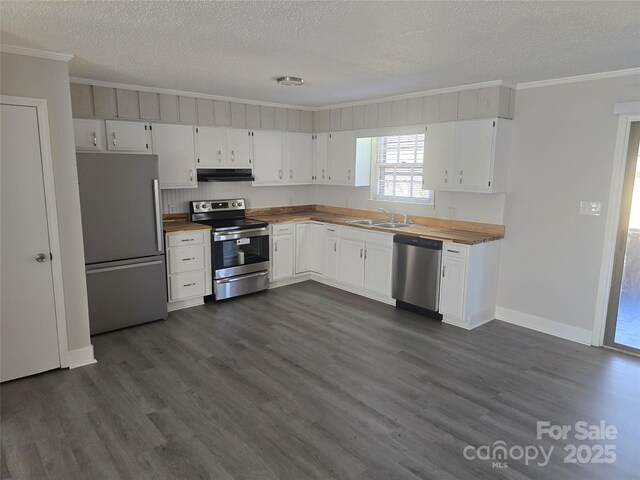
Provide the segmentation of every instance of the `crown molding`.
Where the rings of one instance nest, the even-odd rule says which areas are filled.
[[[0,51],[4,53],[15,54],[59,61],[69,62],[73,58],[73,54],[46,51],[24,47],[8,45],[0,45]]]
[[[490,81],[464,85],[436,89],[399,95],[352,102],[339,103],[315,108],[316,111],[328,110],[338,108],[350,107],[381,103],[391,101],[402,100],[420,97],[444,94],[476,89],[481,88],[485,88],[497,86],[504,86],[510,88],[515,88],[515,84],[500,80]]]
[[[312,107],[250,100],[233,97],[229,97],[200,93],[169,89],[144,86],[127,84],[76,77],[70,77],[70,82],[78,84],[92,85],[101,87],[123,89],[171,95],[191,97],[197,98],[239,103],[250,105],[262,106],[311,111],[317,110]]]
[[[636,75],[640,75],[640,67],[634,68],[613,71],[567,77],[537,81],[522,83],[517,84],[516,90],[544,87],[550,86],[596,80],[619,77]]]

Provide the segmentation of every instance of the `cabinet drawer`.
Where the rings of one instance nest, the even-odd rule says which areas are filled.
[[[469,247],[463,245],[452,243],[444,243],[443,248],[443,255],[448,257],[455,258],[466,259],[468,255],[468,251]]]
[[[281,224],[278,224],[272,225],[272,235],[276,236],[279,235],[291,235],[293,232],[293,224],[291,223],[285,223]]]
[[[394,234],[381,232],[369,231],[364,229],[351,227],[343,227],[341,230],[341,238],[349,239],[362,242],[369,244],[376,244],[391,247],[393,246],[393,238]]]
[[[169,281],[170,289],[169,296],[171,301],[179,300],[187,298],[205,295],[206,285],[205,271],[195,271],[171,276]]]
[[[175,247],[193,245],[200,244],[204,243],[205,235],[209,234],[209,231],[194,231],[190,232],[169,234],[168,233],[167,238],[168,247]]]
[[[205,269],[205,245],[201,244],[202,245],[197,245],[180,248],[175,248],[168,250],[168,261],[169,273],[173,274],[196,270]]]

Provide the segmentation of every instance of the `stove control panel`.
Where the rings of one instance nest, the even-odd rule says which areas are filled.
[[[190,211],[196,213],[200,213],[224,211],[245,210],[245,199],[229,199],[225,200],[218,200],[192,201],[190,205]]]

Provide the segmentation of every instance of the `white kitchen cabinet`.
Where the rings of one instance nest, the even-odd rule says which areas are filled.
[[[313,180],[313,139],[311,134],[286,132],[286,181],[290,184],[310,184]]]
[[[356,148],[356,136],[354,131],[346,131],[344,132],[334,132],[329,134],[328,173],[329,183],[334,184],[350,185],[353,174],[353,165],[355,164]]]
[[[370,232],[362,229],[345,227],[341,229],[339,280],[344,283],[387,298],[391,296],[391,275],[393,235],[375,232]]]
[[[197,148],[197,168],[220,168],[225,166],[227,161],[226,148],[226,133],[224,128],[212,127],[204,127],[200,126],[196,128]]]
[[[424,188],[440,190],[493,193],[506,191],[509,140],[511,125],[509,120],[497,118],[493,119],[468,120],[427,125],[425,144],[423,183]]]
[[[365,266],[364,287],[365,289],[387,297],[391,297],[392,277],[392,267],[393,251],[392,247],[368,243],[365,248]]]
[[[319,184],[325,184],[329,183],[328,174],[328,149],[329,133],[319,133],[314,135],[313,136],[313,182]]]
[[[271,226],[271,240],[272,244],[271,259],[271,280],[274,281],[286,279],[292,277],[294,273],[294,231],[292,223],[284,223],[282,224],[276,224]]]
[[[495,318],[495,312],[497,285],[500,241],[495,241],[472,245],[462,245],[445,241],[443,246],[441,276],[439,312],[443,315],[443,322],[469,329],[474,328]]]
[[[82,119],[74,118],[73,120],[75,147],[77,151],[101,151],[103,148],[103,138],[104,123],[102,120],[94,119]]]
[[[295,253],[295,274],[301,274],[310,272],[322,274],[324,269],[323,261],[324,257],[324,241],[323,243],[324,227],[322,224],[311,222],[306,223],[297,223],[295,226],[295,240],[296,244]]]
[[[243,129],[228,128],[224,130],[226,135],[227,166],[237,168],[247,168],[253,165],[253,132],[249,130]]]
[[[334,225],[325,225],[324,230],[324,276],[331,279],[337,279],[338,277],[339,256],[338,245],[338,228]]]
[[[288,178],[288,173],[285,173],[285,136],[283,132],[271,131],[256,131],[252,137],[253,141],[254,159],[253,171],[255,178],[254,185],[271,185],[284,183]]]
[[[168,298],[169,296],[168,310],[171,311],[203,303],[203,297],[212,293],[211,255],[210,238],[210,232],[206,230],[195,230],[166,233],[167,276]]]
[[[160,186],[165,189],[176,188],[197,188],[196,167],[195,136],[194,127],[189,125],[157,124],[152,124],[153,153],[158,155],[159,164]]]
[[[106,120],[106,127],[107,136],[106,141],[107,149],[111,151],[127,153],[151,153],[150,143],[150,124],[140,122],[118,121]]]

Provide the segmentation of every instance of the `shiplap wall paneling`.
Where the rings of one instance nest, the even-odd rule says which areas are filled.
[[[209,99],[197,99],[196,104],[198,123],[202,125],[214,125],[214,118],[213,101]]]
[[[287,130],[288,126],[288,109],[276,107],[275,110],[275,128],[278,130]]]
[[[391,122],[393,126],[400,126],[408,124],[407,119],[407,100],[405,99],[393,101],[392,106],[392,117]]]
[[[71,83],[70,87],[72,107],[72,114],[75,116],[94,116],[95,113],[94,108],[94,103],[92,85],[76,84]]]
[[[364,120],[365,124],[364,125],[365,128],[374,128],[378,126],[378,104],[365,104]]]
[[[308,110],[301,110],[300,113],[300,128],[302,132],[313,132],[313,112]]]
[[[330,110],[322,110],[320,111],[314,112],[314,116],[315,122],[314,127],[315,131],[321,132],[325,132],[330,130]]]
[[[230,102],[216,100],[214,102],[214,106],[215,124],[219,126],[231,126],[231,106]]]
[[[407,99],[406,108],[406,123],[410,125],[422,123],[422,119],[423,97],[416,97],[414,98]]]
[[[97,117],[116,118],[117,116],[117,105],[116,92],[114,88],[112,88],[93,86],[93,97],[95,114]]]
[[[134,90],[117,89],[116,92],[117,107],[118,117],[124,119],[140,119],[138,92]]]
[[[193,97],[180,96],[178,100],[179,109],[179,113],[180,123],[189,124],[193,124],[197,123],[196,99]]]
[[[422,122],[427,123],[437,122],[440,117],[440,95],[431,95],[423,97],[422,108]]]
[[[261,128],[260,108],[258,105],[247,105],[246,110],[247,128]]]
[[[458,92],[443,94],[439,96],[440,100],[439,119],[441,121],[448,121],[457,119],[458,111],[458,100],[459,96]]]
[[[470,119],[477,118],[478,114],[478,89],[472,89],[459,92],[458,97],[458,108],[457,119]]]
[[[159,96],[157,93],[149,92],[138,92],[139,108],[140,114],[140,118],[146,120],[160,120],[160,105]]]
[[[261,106],[260,108],[261,124],[262,128],[267,129],[275,129],[275,108],[270,106]]]
[[[295,109],[288,109],[288,116],[287,131],[299,132],[301,130],[300,125],[300,111]]]
[[[365,116],[365,109],[363,105],[353,106],[352,119],[352,124],[354,129],[360,129],[364,128],[365,124],[364,118]]]
[[[353,107],[344,107],[340,109],[340,130],[349,130],[353,128]]]
[[[377,126],[381,127],[392,126],[392,116],[393,102],[389,101],[389,102],[378,103],[378,124]]]
[[[241,103],[231,102],[231,126],[235,128],[246,128],[247,125],[246,120],[246,105]]]
[[[330,123],[329,127],[331,131],[335,131],[340,130],[341,120],[340,109],[332,109],[329,111],[330,119]]]
[[[178,97],[174,95],[159,94],[160,116],[160,120],[166,122],[175,123],[179,123]]]

